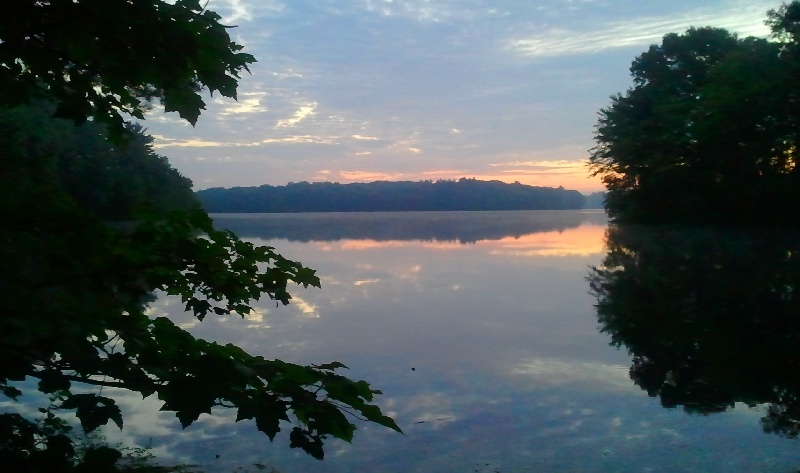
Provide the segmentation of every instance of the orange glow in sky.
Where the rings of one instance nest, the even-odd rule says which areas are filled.
[[[520,166],[497,167],[489,172],[474,172],[463,170],[438,170],[415,173],[387,173],[360,171],[336,172],[326,171],[317,175],[314,181],[332,181],[346,183],[354,182],[399,181],[407,180],[412,181],[459,179],[463,177],[487,181],[495,180],[510,183],[518,182],[525,185],[556,188],[560,186],[566,189],[575,190],[586,194],[605,190],[599,176],[592,177],[584,162],[578,161],[562,161],[550,162],[547,170],[527,170]]]

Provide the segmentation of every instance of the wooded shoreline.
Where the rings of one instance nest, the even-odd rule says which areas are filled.
[[[205,211],[216,213],[284,213],[307,212],[365,212],[388,211],[452,211],[515,210],[564,210],[585,208],[587,197],[577,191],[558,188],[529,186],[518,183],[509,184],[499,181],[482,181],[474,179],[462,178],[458,180],[379,182],[345,184],[325,182],[315,183],[302,182],[279,186],[266,185],[254,187],[213,188],[195,192]]]

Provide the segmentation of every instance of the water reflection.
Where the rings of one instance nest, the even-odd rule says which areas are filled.
[[[220,226],[251,225],[252,229],[235,228],[256,243],[274,246],[283,254],[316,269],[322,279],[322,289],[293,290],[293,303],[284,307],[263,300],[245,321],[235,317],[208,317],[202,324],[183,312],[179,299],[161,298],[152,308],[154,315],[167,315],[200,338],[239,345],[254,354],[300,363],[344,362],[353,378],[366,379],[385,393],[378,402],[404,428],[403,436],[360,422],[353,444],[333,441],[323,463],[286,448],[283,436],[273,445],[247,421],[235,423],[234,413],[218,410],[182,431],[171,413],[157,413],[159,403],[134,396],[119,403],[134,412],[123,431],[108,430],[112,442],[130,434],[140,446],[151,441],[160,456],[202,465],[207,472],[229,472],[257,462],[287,473],[414,472],[468,473],[707,471],[734,473],[745,471],[787,473],[800,464],[795,444],[775,436],[764,436],[756,426],[760,414],[743,408],[709,417],[689,416],[680,411],[663,409],[628,379],[629,355],[607,346],[607,335],[598,332],[592,298],[586,287],[587,268],[599,265],[604,255],[605,215],[574,212],[503,212],[499,215],[474,213],[437,213],[377,215],[264,215],[217,219]],[[454,218],[471,227],[446,233],[412,232],[410,227]],[[304,220],[307,236],[284,231],[283,220]],[[515,221],[540,223],[541,232],[516,233]],[[376,229],[370,234],[347,228],[346,219],[361,220],[357,227]],[[331,225],[348,238],[322,237]]]
[[[611,336],[612,344],[627,349],[633,356],[630,378],[651,396],[657,396],[665,407],[681,407],[689,413],[708,414],[726,411],[741,403],[752,406],[764,403],[768,406],[761,421],[764,431],[796,438],[800,429],[800,234],[774,231],[747,231],[611,226],[607,234],[608,253],[601,266],[593,270],[589,283],[596,296],[597,315],[603,332]]]
[[[367,240],[377,241],[410,240],[471,243],[483,240],[496,240],[543,232],[557,232],[587,224],[603,224],[608,220],[603,211],[594,210],[581,211],[535,211],[469,212],[396,212],[354,213],[266,214],[219,214],[214,216],[215,224],[220,227],[232,230],[241,237],[254,237],[267,240],[276,239],[305,242],[312,241]]]

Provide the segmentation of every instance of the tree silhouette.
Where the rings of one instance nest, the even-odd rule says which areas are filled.
[[[252,419],[271,441],[291,420],[290,444],[321,460],[328,435],[351,441],[355,427],[346,413],[398,430],[398,426],[371,403],[378,390],[335,373],[344,366],[338,362],[302,366],[252,355],[235,346],[198,340],[166,318],[147,316],[147,305],[156,290],[178,297],[196,317],[244,315],[261,296],[288,305],[290,284],[320,285],[314,271],[280,256],[273,248],[254,246],[229,232],[215,230],[210,219],[185,192],[190,184],[149,148],[149,139],[123,121],[122,113],[140,117],[157,99],[193,124],[203,108],[202,89],[235,98],[238,75],[254,60],[231,41],[218,16],[193,0],[10,0],[4,5],[10,13],[0,17],[0,116],[4,141],[0,156],[0,185],[5,195],[0,201],[0,262],[0,393],[15,400],[27,400],[32,385],[55,400],[39,409],[40,417],[8,412],[0,413],[0,462],[7,471],[113,471],[122,453],[106,446],[78,450],[60,414],[73,411],[86,433],[110,421],[123,428],[123,412],[101,387],[116,387],[160,399],[163,410],[173,411],[184,428],[215,407],[236,409],[238,420]],[[92,121],[79,128],[38,112],[52,106],[57,114],[77,123]],[[114,217],[127,219],[124,223],[108,221]]]
[[[707,414],[725,411],[738,402],[751,406],[767,404],[767,414],[762,420],[764,430],[795,438],[800,432],[800,350],[797,343],[800,331],[800,234],[765,230],[739,231],[661,226],[653,227],[613,225],[607,233],[608,253],[600,267],[594,268],[589,279],[602,332],[610,335],[612,345],[626,348],[633,357],[630,378],[651,396],[658,397],[664,407],[682,407],[689,413]]]
[[[660,45],[653,45],[632,63],[633,87],[626,92],[612,97],[612,105],[600,111],[595,135],[597,146],[591,150],[590,166],[595,175],[600,175],[608,190],[606,208],[611,216],[622,220],[643,222],[774,223],[798,223],[791,204],[800,188],[800,168],[797,156],[799,107],[797,93],[799,70],[795,58],[799,43],[793,32],[800,3],[794,2],[769,13],[769,22],[778,41],[772,42],[750,37],[741,39],[726,30],[715,28],[691,28],[683,34],[667,34]]]

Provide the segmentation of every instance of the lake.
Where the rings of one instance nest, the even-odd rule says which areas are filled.
[[[404,435],[359,421],[353,444],[328,439],[323,462],[288,447],[288,431],[281,432],[273,444],[249,422],[233,423],[233,413],[220,411],[181,431],[175,418],[148,400],[123,399],[126,424],[124,431],[104,430],[111,441],[149,443],[158,458],[203,465],[204,471],[232,471],[240,465],[257,472],[261,465],[283,472],[694,472],[796,472],[800,465],[800,441],[786,438],[796,428],[798,348],[797,309],[794,279],[800,276],[796,238],[776,242],[774,235],[728,240],[708,230],[689,236],[667,229],[609,229],[602,211],[515,211],[334,214],[215,215],[215,223],[257,243],[276,247],[280,253],[317,270],[323,288],[295,289],[293,303],[285,307],[263,300],[247,319],[210,317],[201,324],[185,313],[177,301],[163,298],[152,306],[153,315],[168,315],[199,337],[237,344],[252,353],[304,364],[339,361],[351,368],[342,374],[367,381],[384,393],[377,402],[403,429]]]

